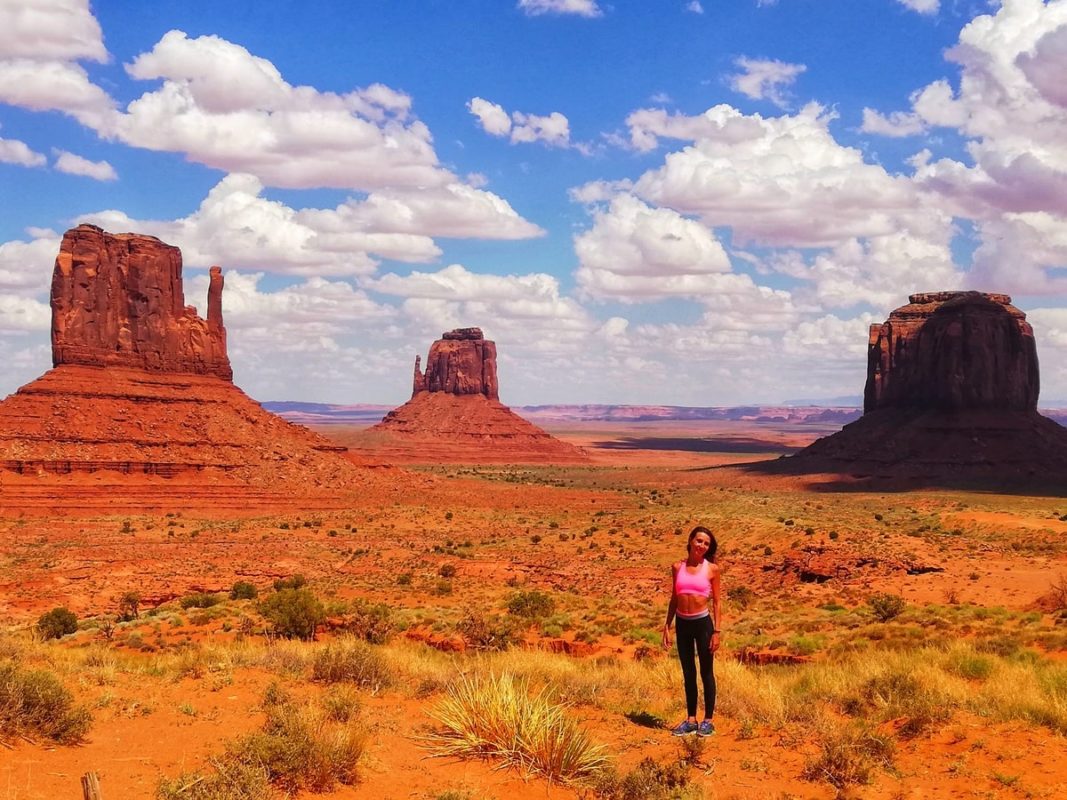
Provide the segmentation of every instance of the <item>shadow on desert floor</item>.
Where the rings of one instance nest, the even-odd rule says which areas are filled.
[[[980,494],[1043,497],[1067,497],[1067,480],[1057,476],[1006,475],[962,476],[947,474],[908,474],[906,468],[899,465],[886,465],[884,472],[834,470],[823,465],[803,466],[786,457],[775,459],[696,467],[686,471],[697,473],[718,470],[722,472],[731,471],[738,475],[764,482],[779,482],[809,491],[823,493],[887,493],[898,494],[920,491],[962,491]]]
[[[587,447],[606,450],[661,450],[716,453],[795,453],[799,448],[786,445],[780,442],[746,437],[701,439],[682,437],[622,437],[614,440],[590,442]]]

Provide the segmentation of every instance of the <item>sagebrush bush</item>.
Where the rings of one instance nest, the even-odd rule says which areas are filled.
[[[312,663],[312,676],[314,680],[326,683],[351,683],[376,690],[390,683],[391,677],[388,663],[374,647],[361,640],[347,637],[330,643],[316,653]]]
[[[555,611],[555,599],[548,593],[536,590],[519,591],[510,598],[507,605],[509,613],[525,619],[541,619],[552,615]]]
[[[173,779],[162,778],[156,790],[156,800],[273,800],[275,795],[270,783],[268,770],[261,764],[242,763],[234,759],[218,758],[208,761],[212,771],[207,773],[199,771],[184,773]]]
[[[254,599],[258,596],[258,591],[255,585],[247,581],[236,581],[233,585],[230,591],[230,598],[233,600]]]
[[[807,762],[803,774],[806,779],[814,781],[824,780],[840,790],[850,785],[870,783],[874,770],[880,768],[885,769],[892,768],[895,746],[890,736],[881,734],[866,726],[856,726],[828,733],[821,740],[819,753]]]
[[[355,602],[351,609],[345,616],[343,624],[344,630],[350,634],[373,644],[383,644],[389,641],[396,630],[397,626],[393,618],[393,612],[391,607],[383,603],[370,603],[361,600]]]
[[[0,740],[19,735],[31,739],[38,736],[63,744],[72,744],[82,741],[91,724],[91,716],[88,710],[74,704],[73,696],[53,673],[43,670],[29,670],[10,663],[0,665]]]
[[[304,587],[307,583],[305,576],[301,574],[295,574],[287,578],[280,578],[275,580],[273,584],[275,591],[280,591],[288,589],[299,589]]]
[[[468,610],[456,625],[456,630],[471,648],[478,650],[497,651],[509,649],[518,639],[519,633],[513,620],[499,616],[490,617],[479,611]]]
[[[888,622],[901,614],[906,606],[905,600],[901,596],[890,594],[878,594],[869,598],[868,601],[873,613],[878,620],[882,622]]]
[[[221,601],[221,596],[213,593],[198,592],[180,598],[179,603],[183,609],[198,608],[209,608],[219,604]]]
[[[224,754],[210,761],[211,771],[186,774],[172,780],[163,779],[157,789],[156,800],[266,800],[277,797],[274,787],[281,790],[286,798],[304,790],[317,793],[331,792],[338,784],[350,785],[356,782],[358,763],[365,748],[365,732],[349,719],[339,723],[321,708],[303,705],[297,706],[287,694],[276,685],[271,685],[262,705],[267,715],[263,728],[232,741],[227,745]]]
[[[77,616],[65,607],[57,607],[41,615],[38,619],[35,626],[40,636],[46,640],[57,639],[76,632],[78,628]]]
[[[660,764],[647,756],[632,770],[620,776],[612,770],[607,771],[594,783],[594,790],[597,796],[606,800],[680,800],[701,794],[689,791],[689,765],[682,760]]]
[[[299,708],[287,704],[271,708],[263,730],[240,738],[227,748],[227,759],[241,763],[259,765],[265,769],[271,783],[290,793],[305,790],[318,793],[332,791],[338,783],[347,785],[356,782],[356,770],[365,746],[365,737],[362,731],[351,725],[330,723],[318,709]]]
[[[318,627],[325,619],[325,609],[320,600],[307,587],[306,588],[282,589],[262,600],[259,606],[260,613],[271,623],[275,634],[286,638],[313,639]]]

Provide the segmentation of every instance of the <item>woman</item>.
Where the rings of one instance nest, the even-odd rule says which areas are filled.
[[[677,615],[677,645],[683,673],[688,717],[670,731],[676,736],[696,733],[701,736],[713,735],[715,730],[712,720],[715,705],[716,687],[713,669],[713,653],[719,648],[722,622],[720,598],[720,569],[716,562],[717,541],[709,529],[699,525],[691,531],[688,538],[687,557],[672,566],[672,592],[662,636],[665,650],[671,646],[671,625]],[[696,719],[697,703],[697,685],[694,652],[698,661],[704,694],[704,719],[698,724]]]

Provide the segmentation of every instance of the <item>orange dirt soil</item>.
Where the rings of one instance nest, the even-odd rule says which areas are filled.
[[[488,465],[402,469],[390,465],[317,468],[329,445],[311,433],[278,464],[280,486],[268,480],[275,450],[251,444],[251,426],[262,424],[239,391],[183,376],[183,387],[139,383],[136,391],[162,413],[136,432],[106,390],[80,391],[118,426],[106,436],[127,442],[123,455],[107,450],[109,462],[191,463],[199,435],[228,443],[227,469],[207,464],[170,476],[105,469],[65,474],[55,468],[0,470],[0,617],[8,627],[23,628],[48,608],[64,604],[83,618],[112,613],[124,591],[140,591],[144,610],[198,591],[226,591],[235,580],[249,580],[265,591],[273,579],[302,572],[316,589],[337,600],[370,599],[434,621],[469,605],[498,610],[515,587],[549,590],[579,614],[647,602],[655,618],[663,615],[666,567],[681,555],[685,531],[697,521],[709,522],[722,538],[725,586],[744,586],[785,609],[814,609],[830,601],[861,607],[868,593],[888,590],[915,604],[956,602],[1031,611],[1067,564],[1057,537],[1067,530],[1063,498],[959,492],[877,493],[812,491],[812,478],[753,475],[723,465],[778,457],[822,434],[809,428],[743,423],[554,425],[551,433],[591,454],[592,465],[518,468]],[[179,679],[120,673],[105,683],[65,681],[93,711],[93,726],[84,745],[70,747],[16,740],[0,751],[0,800],[40,800],[78,796],[79,775],[95,769],[107,800],[151,798],[159,778],[199,767],[230,738],[259,727],[262,690],[278,676],[255,667]],[[899,745],[895,770],[851,791],[864,798],[1067,796],[1067,752],[1063,737],[1035,724],[995,723],[961,712],[951,722]],[[499,800],[574,799],[587,795],[484,762],[431,759],[416,736],[430,727],[426,702],[389,688],[376,695],[364,691],[361,717],[371,733],[357,785],[338,789],[328,797],[431,800],[447,789]],[[711,798],[832,798],[831,786],[799,779],[814,746],[775,730],[742,731],[739,720],[724,716],[691,778]],[[662,760],[678,754],[671,737],[596,707],[580,705],[573,709],[595,740],[606,744],[622,770],[649,756]],[[17,401],[26,425],[17,461],[63,461],[44,440],[58,423],[31,393]],[[154,651],[232,639],[216,622],[148,626],[145,639]],[[193,392],[234,422],[213,430],[181,401]],[[600,638],[597,657],[632,659],[636,644],[611,633]],[[835,562],[849,567],[823,582],[806,582],[794,564]],[[190,435],[167,446],[166,415],[188,415]],[[87,642],[132,653],[127,644],[84,631],[70,648]],[[449,594],[436,592],[442,563],[457,568]],[[727,602],[727,626],[740,625],[751,612]],[[65,376],[54,371],[43,378],[42,391]],[[734,655],[729,629],[719,659]],[[413,573],[411,586],[395,585],[400,571]],[[11,426],[0,430],[8,443],[17,439]],[[294,479],[310,464],[306,486]]]

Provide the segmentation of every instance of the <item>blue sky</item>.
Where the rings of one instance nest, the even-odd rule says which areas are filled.
[[[49,368],[47,286],[62,230],[83,221],[156,235],[184,250],[187,301],[202,305],[208,265],[221,264],[228,275],[224,304],[236,381],[256,398],[386,403],[407,399],[412,358],[449,327],[479,325],[499,343],[502,399],[507,403],[613,402],[715,405],[859,394],[864,379],[866,328],[916,291],[968,288],[1009,292],[1028,314],[1038,336],[1046,402],[1067,397],[1067,90],[1067,0],[716,0],[606,3],[599,0],[392,0],[388,2],[86,2],[82,0],[0,0],[0,354],[0,393],[9,392]]]

